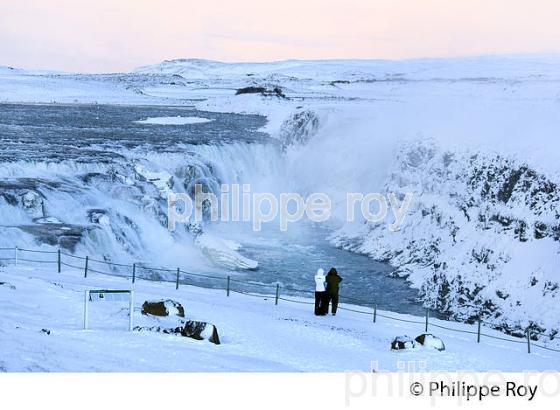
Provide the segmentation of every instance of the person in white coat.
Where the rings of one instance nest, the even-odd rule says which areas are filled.
[[[325,275],[323,269],[319,268],[315,275],[315,315],[326,315],[325,303],[327,298]]]

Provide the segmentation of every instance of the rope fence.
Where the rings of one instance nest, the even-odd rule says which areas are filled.
[[[8,261],[13,262],[17,265],[21,262],[45,264],[56,264],[58,273],[61,273],[62,266],[82,271],[86,279],[89,272],[105,275],[120,277],[128,277],[124,275],[101,271],[91,267],[91,263],[99,263],[110,267],[125,268],[134,283],[138,277],[137,271],[162,272],[176,274],[175,283],[176,289],[183,285],[215,290],[225,290],[227,298],[232,293],[259,298],[274,299],[277,306],[279,301],[307,305],[315,305],[312,301],[290,297],[281,295],[279,291],[292,292],[292,296],[307,295],[314,295],[315,291],[302,290],[287,286],[280,287],[280,284],[269,284],[233,279],[229,276],[225,277],[189,272],[179,268],[171,269],[150,267],[140,263],[125,264],[75,255],[65,252],[28,249],[16,247],[12,248],[0,248],[0,252],[12,252],[12,256],[7,257],[0,253],[0,261]],[[398,318],[377,312],[377,305],[373,305],[370,312],[343,306],[347,302],[343,302],[337,309],[370,316],[375,324],[378,318],[419,325],[424,325],[424,329],[427,333],[430,326],[454,332],[477,336],[477,343],[481,342],[481,337],[508,342],[527,345],[527,352],[531,354],[531,348],[536,347],[543,350],[560,353],[560,348],[554,348],[534,342],[533,337],[543,336],[550,340],[554,340],[557,334],[547,334],[533,330],[529,327],[525,331],[525,337],[518,337],[513,335],[506,337],[487,334],[482,332],[483,325],[489,325],[494,327],[485,326],[483,328],[501,331],[504,326],[489,321],[481,320],[477,321],[477,331],[453,328],[430,322],[429,312],[427,308],[425,321]],[[22,258],[19,253],[28,253],[46,255],[55,255],[56,260]],[[261,289],[275,288],[275,294],[248,291],[239,287],[233,288],[234,284]],[[369,305],[361,300],[339,294],[340,299],[351,301],[363,306]],[[75,260],[84,261],[84,265],[80,266],[64,261],[63,257],[71,258]],[[169,278],[157,279],[146,277],[140,279],[161,282],[170,282]],[[202,279],[219,281],[220,285],[212,285],[196,279]],[[463,324],[460,322],[447,321],[451,323]],[[225,283],[225,287],[220,284]]]

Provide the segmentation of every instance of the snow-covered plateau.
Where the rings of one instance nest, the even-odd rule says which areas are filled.
[[[316,266],[305,266],[305,273],[282,277],[282,270],[266,268],[266,257],[252,241],[260,240],[273,247],[276,241],[217,224],[189,224],[172,233],[167,230],[167,195],[170,191],[192,193],[197,182],[216,194],[221,183],[250,183],[256,192],[327,193],[332,200],[332,217],[325,225],[329,244],[389,264],[396,284],[404,277],[425,305],[448,317],[470,323],[482,318],[504,332],[522,336],[528,327],[543,341],[555,346],[560,328],[559,280],[560,252],[560,167],[558,162],[560,126],[560,55],[525,55],[433,60],[378,61],[372,60],[287,61],[267,63],[224,63],[194,59],[174,60],[140,68],[131,73],[95,74],[47,73],[0,67],[0,247],[19,246],[97,255],[108,261],[145,261],[153,266],[185,266],[197,272],[258,270],[279,275],[272,279],[302,289]],[[309,321],[309,331],[327,326],[332,333],[312,334],[303,343],[326,343],[332,339],[346,362],[328,368],[303,355],[280,367],[285,358],[278,356],[275,365],[260,359],[242,369],[339,370],[364,367],[362,351],[374,361],[397,328],[383,335],[348,318],[329,318],[328,326],[293,307],[294,319]],[[392,232],[385,223],[346,220],[347,192],[413,194],[411,206],[399,230]],[[473,369],[523,369],[526,363],[511,363],[496,352],[478,346]],[[344,342],[334,328],[354,325],[362,336]],[[465,357],[456,356],[452,365],[440,360],[432,368],[459,369]],[[199,303],[196,312],[213,320],[221,313]],[[367,286],[367,272],[358,284],[361,299],[376,291]],[[259,311],[239,299],[237,307],[259,315]],[[262,351],[279,346],[260,338]],[[245,358],[222,367],[240,370]],[[283,255],[305,253],[308,243]],[[73,369],[75,365],[52,364],[51,369]],[[278,339],[286,341],[280,327],[274,327]],[[8,266],[0,274],[12,275]],[[284,315],[271,309],[267,315]],[[7,364],[8,369],[25,367]]]

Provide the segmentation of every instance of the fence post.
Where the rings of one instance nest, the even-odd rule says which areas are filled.
[[[227,297],[231,296],[230,295],[230,276],[227,276]]]
[[[481,325],[482,321],[480,320],[478,320],[478,324],[477,339],[477,343],[480,343],[481,335]]]
[[[132,283],[135,283],[136,268],[136,264],[134,262],[133,265],[132,279]]]
[[[134,305],[134,301],[133,296],[134,298],[134,293],[132,290],[129,295],[130,298],[129,303],[129,331],[132,332],[133,330],[133,323]]]
[[[88,312],[89,294],[89,290],[85,290],[84,295],[85,293],[84,302],[84,320],[83,329],[86,330],[88,329]]]
[[[377,311],[377,306],[375,303],[373,313],[373,322],[376,323]]]
[[[15,256],[14,254],[15,262],[15,266],[18,266],[18,248],[16,245],[15,250]]]
[[[85,278],[87,278],[88,270],[88,266],[89,258],[87,255],[85,259],[84,277]]]
[[[531,344],[530,340],[531,332],[529,328],[527,330],[527,348],[529,355],[531,352]]]
[[[180,268],[177,268],[176,281],[176,290],[179,289],[179,280],[180,272]]]
[[[279,284],[277,284],[276,287],[275,304],[276,305],[278,305],[279,293]]]
[[[429,309],[426,309],[425,327],[425,332],[428,332],[429,318]]]
[[[58,249],[57,254],[57,261],[58,273],[61,273],[61,253],[60,249]]]

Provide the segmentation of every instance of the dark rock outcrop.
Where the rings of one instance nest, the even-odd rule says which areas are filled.
[[[284,152],[289,147],[295,145],[305,145],[315,135],[318,130],[320,122],[318,116],[313,111],[307,110],[297,112],[287,119],[284,122],[281,126],[279,137]]]
[[[439,338],[429,333],[423,333],[415,338],[415,341],[421,345],[425,347],[429,347],[441,351],[445,350],[445,346],[442,340]]]
[[[402,350],[411,349],[415,348],[415,342],[409,337],[405,335],[403,336],[399,336],[394,339],[391,343],[391,350]]]
[[[145,315],[162,316],[176,315],[180,317],[184,317],[184,310],[183,306],[179,303],[173,300],[167,299],[168,300],[152,301],[145,301],[142,306],[142,310],[141,313]]]
[[[53,246],[57,246],[74,252],[77,244],[80,242],[85,234],[94,229],[94,227],[56,223],[41,223],[43,224],[29,225],[23,225],[16,227],[36,237],[38,241]]]
[[[15,290],[16,288],[15,286],[7,282],[0,282],[0,286],[3,286],[8,288],[12,290]]]
[[[183,324],[185,325],[172,328],[166,328],[159,326],[144,327],[140,326],[133,327],[135,331],[149,331],[170,334],[179,335],[197,340],[207,340],[212,343],[219,345],[220,341],[217,329],[214,325],[206,322],[194,321],[188,321]]]
[[[280,87],[276,86],[270,89],[260,86],[247,86],[249,87],[244,87],[237,90],[235,95],[250,94],[260,94],[264,96],[275,96],[281,98],[287,98]]]
[[[207,340],[215,344],[220,344],[220,341],[217,329],[214,325],[206,322],[192,321],[187,321],[181,333],[183,336],[192,338],[198,340]]]

